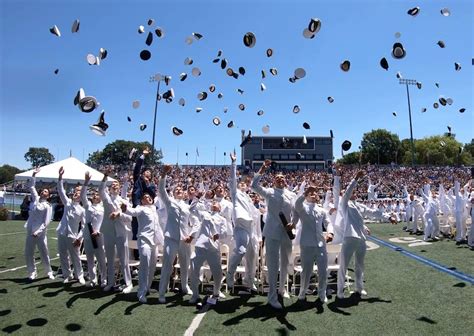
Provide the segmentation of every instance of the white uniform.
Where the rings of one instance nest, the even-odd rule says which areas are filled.
[[[190,235],[196,239],[195,248],[195,255],[191,261],[191,285],[193,293],[191,300],[196,300],[199,296],[199,278],[200,270],[204,262],[207,261],[213,277],[214,282],[213,295],[218,296],[219,294],[223,275],[222,272],[220,248],[220,238],[224,238],[226,234],[226,219],[217,212],[209,212],[199,207],[194,207],[192,211],[194,215],[198,217],[201,226],[194,226]],[[216,241],[212,238],[216,233],[219,237]]]
[[[163,300],[167,290],[173,266],[173,262],[178,254],[180,267],[181,287],[183,292],[187,293],[188,273],[190,263],[191,249],[191,245],[184,242],[191,232],[190,215],[189,205],[183,200],[177,200],[169,196],[165,189],[166,178],[161,178],[158,187],[158,193],[161,201],[165,207],[167,212],[167,220],[164,232],[164,240],[163,263],[160,280],[159,289],[159,295]]]
[[[95,257],[98,262],[102,286],[104,287],[106,284],[107,273],[104,246],[104,241],[103,236],[100,231],[104,216],[104,209],[102,203],[92,204],[87,198],[87,184],[84,185],[81,191],[81,200],[85,210],[85,226],[83,229],[84,247],[87,260],[88,271],[91,283],[97,283],[97,274],[94,259]],[[89,227],[89,222],[92,227],[93,232],[97,232],[100,233],[94,237],[97,244],[97,248],[94,248],[92,241],[91,233]]]
[[[230,189],[233,207],[232,214],[234,225],[234,238],[235,246],[231,255],[227,277],[228,286],[232,287],[233,283],[234,273],[245,254],[245,264],[246,270],[245,274],[244,285],[251,288],[254,286],[254,280],[256,272],[259,241],[261,240],[260,217],[260,213],[253,203],[249,195],[237,188],[236,173],[236,165],[234,161],[231,166],[231,172]]]
[[[268,270],[268,279],[269,285],[268,302],[273,306],[280,306],[277,295],[277,282],[279,265],[280,267],[280,286],[279,291],[281,295],[285,292],[285,284],[288,272],[288,267],[290,264],[290,258],[292,250],[292,244],[278,214],[282,212],[290,223],[291,216],[291,202],[295,194],[285,188],[281,189],[277,188],[263,188],[259,183],[262,175],[256,173],[252,181],[252,186],[253,190],[265,199],[267,206],[267,214],[263,234],[265,241],[266,259]]]
[[[331,228],[328,216],[325,210],[314,203],[304,202],[306,196],[302,195],[297,198],[294,206],[297,214],[301,222],[301,236],[300,241],[302,270],[300,291],[299,298],[303,299],[309,286],[311,274],[312,276],[314,262],[316,261],[318,269],[318,288],[319,296],[322,301],[326,301],[327,267],[328,261],[326,247],[326,242],[323,233],[323,227]],[[330,229],[327,233],[333,233]]]
[[[140,262],[139,271],[139,286],[137,294],[138,299],[145,298],[147,293],[150,289],[154,277],[156,266],[157,256],[156,256],[158,245],[163,245],[164,239],[162,231],[159,222],[156,206],[154,204],[144,206],[140,205],[135,208],[127,208],[127,214],[137,218],[138,225],[137,238],[137,243],[139,251]]]
[[[349,185],[344,195],[341,200],[340,205],[344,218],[344,237],[342,245],[342,250],[340,256],[340,267],[338,271],[337,297],[343,297],[343,294],[347,269],[352,256],[355,252],[355,290],[360,293],[364,288],[363,280],[364,268],[364,262],[366,250],[366,238],[365,234],[366,228],[358,205],[354,202],[349,200],[357,184],[357,180],[353,179]]]
[[[423,197],[425,205],[425,211],[424,215],[425,221],[424,240],[428,240],[430,238],[437,239],[439,234],[439,222],[438,218],[439,208],[439,203],[437,199],[431,197],[431,194],[429,185],[425,185],[424,189],[420,191]]]
[[[28,275],[31,279],[36,277],[36,266],[34,262],[34,256],[35,246],[37,246],[40,253],[42,262],[46,273],[52,277],[52,271],[50,263],[49,253],[47,243],[47,229],[52,217],[52,207],[45,199],[41,200],[35,187],[35,176],[29,182],[32,204],[28,219],[24,226],[27,232],[26,236],[25,251],[25,255]]]
[[[102,182],[99,189],[99,192],[103,202],[104,210],[104,217],[101,229],[104,236],[104,244],[107,262],[107,280],[108,286],[113,286],[115,283],[115,271],[114,267],[115,257],[115,251],[117,250],[119,260],[122,274],[123,274],[125,283],[127,287],[132,286],[131,276],[129,264],[129,251],[128,242],[129,232],[131,232],[131,216],[120,212],[120,216],[114,219],[110,219],[110,214],[119,210],[122,203],[128,204],[127,200],[118,195],[109,194],[106,190],[106,183]]]
[[[466,213],[465,215],[466,203],[468,198],[466,194],[465,195],[461,194],[460,189],[460,183],[456,180],[454,186],[455,205],[454,209],[455,213],[456,225],[456,235],[455,240],[458,242],[465,239],[467,231],[466,220]],[[467,188],[467,184],[464,188],[466,190]]]
[[[420,225],[418,224],[421,218],[423,218],[424,211],[425,211],[423,206],[422,205],[420,200],[415,196],[414,200],[410,201],[409,205],[408,216],[407,214],[408,220],[411,216],[413,222],[412,225],[412,232],[414,233],[420,230]]]
[[[369,201],[374,200],[376,199],[376,195],[375,190],[378,186],[378,184],[373,185],[370,180],[369,178],[368,193],[368,199]]]
[[[64,188],[63,181],[59,180],[57,184],[58,193],[62,202],[64,205],[64,212],[61,220],[56,230],[58,239],[58,249],[63,276],[66,280],[71,277],[69,256],[70,257],[73,265],[76,278],[80,280],[83,279],[83,272],[80,257],[80,246],[74,246],[74,241],[78,239],[82,240],[83,233],[82,230],[85,223],[85,211],[79,202],[75,202],[67,197]]]
[[[230,247],[234,246],[233,236],[233,232],[234,228],[232,217],[233,210],[233,206],[232,202],[222,197],[215,197],[215,199],[220,205],[221,209],[220,214],[224,217],[226,221],[225,226],[226,224],[226,237],[223,241],[222,239],[221,242],[226,244]]]
[[[469,214],[471,218],[471,224],[470,231],[468,237],[468,245],[472,248],[474,248],[474,207],[471,201],[469,204]]]

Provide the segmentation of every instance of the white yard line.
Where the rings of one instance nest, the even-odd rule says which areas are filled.
[[[190,336],[194,335],[194,333],[198,328],[202,320],[206,314],[209,309],[209,305],[206,305],[200,313],[195,316],[191,324],[186,331],[185,330],[184,336]]]
[[[8,272],[15,271],[20,269],[25,268],[28,266],[24,265],[22,266],[21,266],[14,268],[0,271],[0,274]],[[55,260],[60,258],[58,257],[54,257],[56,258],[50,258],[50,261]],[[39,264],[40,263],[42,262],[40,261],[38,262],[36,262],[35,265]]]
[[[25,231],[20,231],[22,232],[18,232],[6,233],[0,234],[0,236],[5,236],[19,234],[24,234],[27,232]],[[54,230],[56,229],[54,228],[49,228],[51,229],[47,229],[47,231]]]

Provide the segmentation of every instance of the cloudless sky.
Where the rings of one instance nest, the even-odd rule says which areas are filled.
[[[156,73],[169,74],[176,97],[172,103],[159,102],[155,146],[163,150],[165,162],[185,164],[187,151],[190,164],[195,162],[196,148],[200,148],[197,163],[208,164],[224,162],[223,153],[239,147],[241,130],[252,129],[253,134],[261,135],[263,126],[269,124],[271,136],[328,136],[331,129],[334,133],[334,153],[338,158],[340,145],[347,138],[356,151],[364,133],[377,128],[384,128],[399,135],[400,139],[409,138],[408,110],[406,88],[398,83],[396,74],[399,70],[404,77],[422,82],[422,90],[410,85],[414,138],[445,133],[449,124],[460,142],[467,143],[473,138],[473,2],[469,0],[439,1],[372,0],[294,1],[93,1],[1,0],[0,5],[1,44],[0,59],[0,110],[1,114],[0,163],[25,168],[30,167],[23,157],[29,147],[46,147],[60,160],[72,155],[85,161],[90,153],[117,139],[151,142],[156,83],[149,83],[149,77]],[[100,107],[91,113],[83,113],[73,105],[74,96],[80,87],[100,101]],[[227,76],[218,64],[212,63],[220,48],[232,69],[243,66],[247,72],[237,80]],[[88,127],[97,121],[101,110],[105,110],[105,119],[109,126],[106,137],[96,136]],[[314,39],[304,39],[302,32],[313,16],[322,22],[321,29]],[[98,54],[99,48],[106,48],[108,55],[99,66],[89,66],[86,60],[87,53]],[[403,60],[391,58],[392,44],[402,42],[407,54]],[[160,40],[155,36],[150,48],[145,43],[147,32],[162,27],[165,34]],[[256,34],[255,48],[246,48],[241,40],[247,31]],[[287,80],[299,66],[306,70],[307,76],[293,84]],[[453,98],[453,105],[433,109],[440,96]],[[202,34],[204,38],[189,45],[184,40],[194,32]],[[347,58],[351,63],[350,72],[342,72],[338,65]],[[138,55],[145,48],[153,54],[149,61],[142,61]],[[75,19],[80,19],[80,31],[72,35],[71,26]],[[407,15],[407,10],[416,6],[422,9],[417,17]],[[378,63],[385,56],[391,66],[387,72]],[[59,38],[48,31],[55,24],[63,34]],[[172,126],[178,126],[185,133],[178,137],[171,133]],[[197,95],[201,91],[208,91],[208,99],[199,102]],[[449,17],[442,16],[439,10],[448,6],[452,13]],[[191,76],[194,65],[201,69],[201,77]],[[213,126],[212,119],[216,116],[222,120],[221,126]],[[185,57],[191,57],[195,63],[190,66],[184,64]],[[178,80],[183,71],[189,76],[183,83]],[[278,68],[278,76],[269,74],[270,67]],[[187,101],[184,107],[177,105],[181,96]],[[306,120],[312,127],[307,131],[301,126]],[[302,109],[297,115],[292,112],[294,104]],[[461,63],[462,71],[455,71],[454,62]],[[134,100],[141,101],[138,109],[131,108]],[[266,55],[267,47],[275,52],[270,59]],[[145,35],[137,32],[139,25],[145,26]],[[444,40],[446,48],[440,49],[437,40]],[[209,94],[208,87],[215,83],[216,91]],[[143,132],[138,128],[141,123],[149,125]],[[146,26],[149,18],[156,20],[153,26]],[[266,78],[262,80],[259,72],[266,69]],[[225,125],[232,120],[236,126],[230,129]],[[238,109],[240,102],[246,105],[245,112]],[[260,91],[260,82],[265,83],[266,91]],[[256,116],[259,109],[265,110],[264,116]],[[334,103],[328,103],[327,96],[334,97]],[[202,107],[202,112],[196,114],[195,107]],[[223,99],[216,98],[219,92],[223,93]],[[238,87],[244,91],[243,96],[237,92]]]

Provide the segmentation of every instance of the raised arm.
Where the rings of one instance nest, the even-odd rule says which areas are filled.
[[[305,195],[303,194],[302,194],[297,197],[295,202],[294,207],[297,213],[304,211],[303,203],[305,199]],[[313,187],[308,187],[311,188]]]
[[[333,184],[333,194],[334,208],[338,208],[340,200],[340,192],[341,188],[340,177],[339,175],[335,175],[334,177]]]
[[[235,195],[237,190],[237,186],[236,167],[236,158],[235,154],[231,152],[230,154],[231,162],[230,181],[230,192],[233,200],[235,199]]]
[[[88,209],[92,205],[90,201],[87,198],[87,188],[89,184],[91,177],[89,172],[86,172],[85,174],[85,178],[83,187],[81,190],[81,200],[83,205],[85,209]]]
[[[69,200],[65,192],[62,178],[64,173],[64,169],[62,166],[59,170],[59,175],[57,185],[58,193],[61,200],[64,205],[68,205],[67,204]]]
[[[269,195],[269,193],[268,189],[264,188],[260,185],[260,180],[262,176],[262,175],[271,164],[271,160],[265,160],[265,161],[259,170],[255,175],[252,181],[251,185],[253,190],[258,194],[267,199]]]
[[[160,177],[158,188],[158,193],[160,198],[166,206],[169,206],[170,202],[171,202],[168,194],[165,188],[166,181],[166,177],[169,172],[171,172],[172,168],[170,165],[164,165]]]
[[[107,173],[104,173],[104,175],[101,183],[99,187],[99,193],[103,202],[108,204],[112,206],[112,202],[109,194],[106,190],[106,183],[108,175]]]
[[[31,181],[30,179],[29,182],[29,186],[32,202],[36,202],[35,203],[39,201],[39,196],[37,191],[35,187],[36,181],[36,175],[39,171],[39,169],[35,169],[33,172]]]
[[[127,195],[128,191],[129,185],[128,179],[122,183],[121,191],[120,192],[120,196],[124,199],[128,199]]]
[[[148,148],[145,148],[142,153],[142,155],[137,158],[133,172],[133,180],[134,182],[138,181],[138,180],[140,176],[140,172],[144,162],[145,156],[146,155],[149,153]]]
[[[354,178],[349,185],[346,190],[342,198],[341,203],[344,207],[346,207],[349,201],[358,182],[363,175],[363,171],[361,170],[359,170],[356,174]]]

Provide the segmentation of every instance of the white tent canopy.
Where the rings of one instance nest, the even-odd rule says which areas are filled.
[[[68,157],[70,158],[41,167],[39,172],[36,176],[36,182],[39,183],[56,182],[58,179],[60,166],[64,168],[64,172],[63,179],[65,183],[83,183],[84,181],[85,174],[88,170],[91,176],[90,184],[99,185],[103,178],[103,173],[100,172],[90,167],[73,157]],[[15,175],[15,180],[19,181],[31,179],[34,169]],[[109,184],[116,179],[108,177],[107,184]]]

